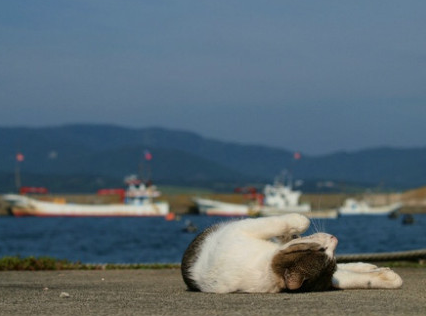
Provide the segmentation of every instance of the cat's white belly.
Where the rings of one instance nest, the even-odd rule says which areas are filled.
[[[206,240],[198,259],[190,271],[193,278],[200,287],[201,291],[208,292],[222,293],[235,292],[278,292],[280,289],[280,281],[272,271],[271,264],[271,258],[279,246],[271,242],[250,237],[245,234],[236,234],[234,229],[231,234],[225,231],[220,234],[215,234]]]

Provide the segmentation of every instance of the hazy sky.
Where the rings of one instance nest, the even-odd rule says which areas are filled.
[[[315,154],[385,145],[397,147],[426,146],[426,0],[353,1],[253,0],[176,1],[170,0],[5,0],[0,2],[0,126],[42,126],[69,123],[110,123],[131,127],[157,126],[193,131],[210,138],[268,145]]]

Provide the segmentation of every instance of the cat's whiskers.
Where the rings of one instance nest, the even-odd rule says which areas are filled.
[[[312,218],[311,221],[312,229],[313,233],[327,232],[326,231],[325,227],[326,221],[320,218]]]
[[[313,233],[316,233],[321,232],[319,223],[318,219],[313,218],[312,217],[311,222],[313,229]]]
[[[325,232],[325,221],[322,220],[317,218],[312,218],[311,221],[311,223],[313,227],[313,233]],[[317,204],[316,208],[321,209],[322,203],[322,199],[323,195],[321,193],[317,199],[316,204]]]

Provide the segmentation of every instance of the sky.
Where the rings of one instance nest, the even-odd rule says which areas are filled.
[[[79,123],[113,124],[131,128],[158,127],[196,132],[204,137],[247,144],[258,144],[298,151],[312,155],[320,155],[338,151],[352,151],[381,146],[399,147],[426,147],[426,0],[353,1],[221,0],[210,1],[136,0],[0,0],[0,127],[22,126],[37,127]]]

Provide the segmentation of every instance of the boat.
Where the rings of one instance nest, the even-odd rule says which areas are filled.
[[[363,200],[358,200],[351,198],[347,198],[344,202],[342,206],[338,209],[338,213],[343,216],[346,215],[389,215],[398,211],[402,207],[402,203],[398,202],[380,206],[371,206],[367,201]]]
[[[338,212],[332,209],[326,210],[317,210],[313,211],[309,203],[300,203],[301,191],[295,190],[293,188],[291,180],[286,182],[277,178],[273,185],[266,185],[264,189],[264,200],[259,212],[259,216],[271,216],[282,215],[290,213],[300,213],[310,218],[322,218],[333,219],[338,217]]]
[[[338,214],[336,210],[332,210],[312,211],[310,204],[306,203],[300,203],[299,200],[302,192],[293,189],[291,181],[284,182],[284,178],[280,177],[275,179],[274,184],[267,184],[264,188],[262,198],[256,197],[252,203],[248,204],[236,204],[198,197],[193,199],[199,210],[199,214],[222,216],[270,216],[287,214],[292,213],[300,213],[312,218],[337,218]]]
[[[123,203],[95,205],[91,204],[74,204],[61,202],[43,201],[23,195],[13,194],[9,194],[3,195],[3,199],[9,204],[10,213],[15,216],[29,216],[52,217],[58,216],[73,217],[94,217],[101,216],[105,217],[132,216],[165,216],[169,214],[169,204],[164,201],[154,201],[153,199],[159,197],[161,193],[157,189],[154,185],[147,185],[140,181],[135,176],[131,176],[125,179],[128,186],[123,195]]]

